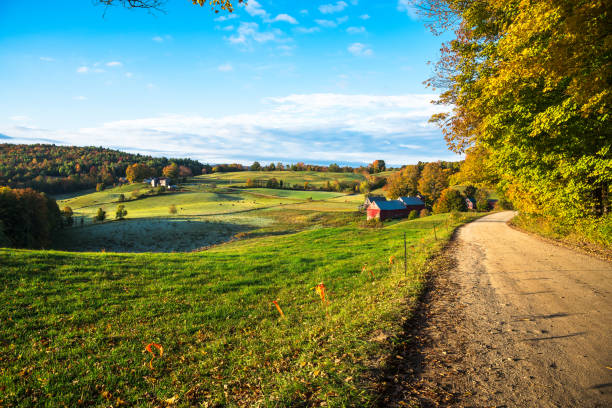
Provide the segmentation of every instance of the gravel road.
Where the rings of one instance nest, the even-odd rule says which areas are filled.
[[[484,217],[461,228],[447,253],[449,267],[435,275],[418,316],[410,324],[407,333],[409,347],[396,353],[403,357],[401,365],[393,366],[395,387],[386,390],[388,397],[381,401],[386,406],[404,406],[419,403],[423,406],[524,407],[612,407],[612,265],[604,261],[557,246],[511,228],[505,223],[513,217],[514,212],[501,212]]]

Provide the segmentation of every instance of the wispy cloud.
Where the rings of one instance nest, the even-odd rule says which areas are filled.
[[[456,157],[445,149],[440,131],[427,120],[433,114],[443,111],[442,107],[430,103],[438,95],[428,94],[385,95],[317,94],[294,94],[282,97],[264,99],[264,109],[257,113],[210,117],[198,115],[173,115],[109,122],[99,127],[74,130],[45,130],[14,126],[7,128],[0,127],[0,132],[18,138],[59,140],[64,144],[95,145],[104,139],[105,145],[144,152],[152,152],[152,146],[161,146],[152,153],[174,156],[188,156],[208,162],[237,162],[249,163],[255,160],[270,160],[322,162],[366,163],[382,157],[390,164],[405,164],[423,160],[452,159]],[[419,150],[417,155],[408,150]]]
[[[334,4],[327,4],[319,6],[319,11],[324,14],[331,14],[343,11],[348,5],[345,1],[339,1]]]
[[[292,24],[298,24],[298,21],[293,17],[287,14],[280,14],[275,17],[275,18],[270,21],[273,22],[286,22]]]
[[[76,72],[81,74],[88,73],[90,71],[89,67],[85,66],[82,66],[77,68]]]
[[[362,14],[359,18],[363,20],[369,20],[371,18],[370,15],[366,14]]]
[[[109,67],[120,67],[124,65],[119,61],[110,61],[111,62],[107,62],[105,65]]]
[[[74,96],[73,98],[74,100],[83,101],[87,100],[88,98],[84,96]]]
[[[398,0],[397,9],[398,11],[406,13],[411,19],[418,19],[418,12],[416,8],[415,8],[413,4],[413,0]]]
[[[297,33],[310,34],[321,31],[319,27],[308,27],[310,28],[303,27],[299,27],[295,29]]]
[[[48,62],[54,62],[55,60],[55,59],[51,57],[42,56],[39,58],[41,61]]]
[[[242,22],[238,28],[236,33],[228,38],[228,41],[233,44],[249,47],[254,43],[264,43],[272,41],[278,41],[281,34],[281,31],[277,29],[266,31],[260,31],[259,24],[252,22]]]
[[[168,35],[160,36],[159,35],[157,36],[152,37],[152,40],[155,42],[161,43],[172,39],[172,35]]]
[[[365,27],[363,26],[358,26],[360,27],[351,26],[353,27],[348,27],[346,31],[350,34],[356,34],[365,33],[366,31]]]
[[[356,56],[369,56],[373,55],[373,52],[371,48],[367,45],[362,43],[357,42],[352,44],[346,49],[350,52],[350,53]]]
[[[224,63],[226,64],[219,65],[217,69],[222,72],[228,72],[233,71],[234,68],[233,67],[230,63]]]

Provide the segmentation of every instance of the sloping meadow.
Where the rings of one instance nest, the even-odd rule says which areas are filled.
[[[110,406],[132,405],[223,406],[364,406],[376,399],[373,375],[386,358],[422,287],[424,266],[428,257],[438,250],[464,218],[447,221],[446,214],[417,220],[402,222],[378,230],[351,226],[315,229],[290,235],[245,240],[223,245],[201,253],[153,254],[75,253],[0,249],[0,317],[3,323],[0,333],[0,405],[5,406]],[[403,266],[404,232],[407,237],[407,274]],[[432,223],[437,224],[435,240]]]

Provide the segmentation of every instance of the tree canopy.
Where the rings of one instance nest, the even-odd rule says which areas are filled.
[[[102,4],[107,6],[118,5],[128,8],[151,9],[161,9],[166,2],[166,0],[97,0]],[[222,11],[233,12],[235,3],[243,3],[243,0],[191,0],[193,4],[203,6],[208,5],[216,13]]]
[[[480,149],[483,166],[493,170],[498,185],[521,211],[569,221],[587,217],[601,217],[609,212],[612,178],[612,128],[610,124],[611,81],[612,77],[611,54],[612,39],[609,28],[610,2],[601,0],[426,0],[419,3],[423,13],[432,18],[434,32],[454,28],[455,39],[446,44],[430,85],[446,89],[438,102],[452,106],[452,112],[431,118],[441,125],[450,149],[460,152],[475,148]]]

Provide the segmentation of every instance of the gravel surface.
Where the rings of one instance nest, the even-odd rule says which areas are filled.
[[[501,212],[484,217],[461,228],[445,253],[436,262],[430,283],[417,314],[406,325],[404,338],[398,341],[393,360],[388,362],[381,393],[380,406],[550,407],[612,407],[612,265],[604,261],[551,244],[511,228],[505,223],[514,216],[514,212]]]

